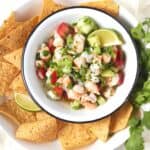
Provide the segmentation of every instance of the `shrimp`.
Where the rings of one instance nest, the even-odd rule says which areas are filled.
[[[119,81],[119,75],[117,73],[116,75],[108,79],[107,84],[107,85],[111,87],[114,86],[118,85]]]
[[[85,94],[81,97],[81,102],[87,102],[96,103],[97,99],[98,98],[94,95],[96,94],[90,93],[89,95]]]
[[[82,95],[81,94],[76,92],[72,90],[68,90],[67,93],[68,98],[74,100],[79,100],[80,99]]]
[[[96,103],[85,102],[80,103],[87,109],[94,109],[98,106],[97,105]]]
[[[111,59],[111,56],[109,54],[105,53],[102,54],[102,59],[105,64],[106,64],[110,63]]]
[[[79,68],[81,68],[81,66],[86,66],[86,62],[85,58],[81,57],[78,57],[74,59],[74,64]]]
[[[106,88],[104,92],[103,91],[103,95],[106,96],[104,97],[108,99],[109,98],[114,95],[115,89],[113,88]]]
[[[57,80],[57,84],[58,83],[62,84],[64,88],[67,88],[71,83],[72,82],[69,76],[64,76],[60,78]]]
[[[74,91],[80,94],[84,94],[85,93],[85,89],[82,85],[78,84],[77,84],[73,87],[73,91]]]
[[[77,34],[74,36],[73,47],[74,51],[78,52],[76,53],[81,53],[83,51],[85,42],[85,37],[81,34]]]
[[[98,95],[100,94],[99,89],[97,85],[98,84],[96,84],[91,81],[86,81],[85,83],[85,87],[87,90],[88,91],[92,93],[94,93]]]

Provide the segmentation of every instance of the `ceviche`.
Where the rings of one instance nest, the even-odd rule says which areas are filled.
[[[119,86],[123,83],[124,77],[125,55],[121,47],[123,43],[118,34],[113,30],[100,27],[93,19],[87,16],[83,16],[74,23],[70,24],[65,22],[63,22],[57,26],[54,32],[50,33],[50,38],[46,42],[41,44],[41,45],[37,51],[35,64],[36,68],[36,72],[38,77],[41,81],[45,90],[47,95],[53,100],[57,100],[69,102],[70,106],[74,109],[86,108],[91,109],[95,108],[100,105],[104,104],[110,97],[114,95],[117,88]]]

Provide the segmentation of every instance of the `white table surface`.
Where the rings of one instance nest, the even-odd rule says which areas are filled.
[[[138,20],[142,20],[145,17],[150,17],[150,0],[129,0],[131,1],[125,0],[117,0],[117,1],[129,10]],[[20,6],[28,0],[0,0],[0,23],[7,17],[12,10],[14,10]],[[0,126],[0,150],[26,150],[16,146],[7,134],[6,130],[5,132]],[[150,150],[150,137],[150,132],[147,132],[146,131],[145,140],[145,150]],[[118,150],[124,150],[124,147],[122,146],[117,149]],[[63,0],[61,1],[67,2],[71,1],[69,0]],[[60,0],[55,0],[58,1]]]

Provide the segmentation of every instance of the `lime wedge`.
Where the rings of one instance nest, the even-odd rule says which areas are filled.
[[[122,45],[123,43],[123,42],[115,31],[108,29],[100,29],[98,30],[97,30],[91,33],[88,37],[88,39],[89,39],[95,36],[98,37],[99,37],[100,43],[101,43],[101,47],[104,47],[116,45]]]
[[[25,110],[35,112],[35,111],[39,111],[42,109],[38,107],[32,100],[29,96],[23,94],[17,93],[15,93],[15,101],[19,106]]]

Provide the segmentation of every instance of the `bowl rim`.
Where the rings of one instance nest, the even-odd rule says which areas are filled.
[[[49,15],[40,21],[33,29],[30,33],[24,45],[23,51],[22,53],[21,68],[21,72],[23,81],[28,93],[31,97],[34,102],[40,107],[42,111],[44,111],[55,118],[66,122],[73,123],[83,124],[84,123],[91,123],[105,118],[109,116],[113,113],[120,109],[128,100],[129,102],[128,98],[130,97],[131,92],[132,92],[137,81],[140,73],[140,69],[139,54],[137,48],[136,41],[132,38],[131,34],[128,30],[126,26],[122,24],[120,20],[118,20],[115,16],[111,15],[103,10],[98,9],[96,8],[85,6],[70,6],[72,7],[67,7],[60,10],[58,10]],[[123,27],[129,36],[134,47],[136,56],[137,64],[137,68],[135,78],[131,89],[126,97],[124,101],[118,108],[113,111],[112,111],[108,114],[102,117],[95,119],[87,121],[73,121],[62,118],[60,116],[56,116],[56,115],[51,113],[45,109],[37,102],[35,97],[32,94],[28,86],[28,83],[26,81],[24,73],[25,73],[24,66],[24,56],[26,48],[30,39],[34,33],[37,28],[46,20],[52,16],[60,12],[72,9],[77,9],[79,8],[95,10],[98,12],[101,12],[110,17]]]

